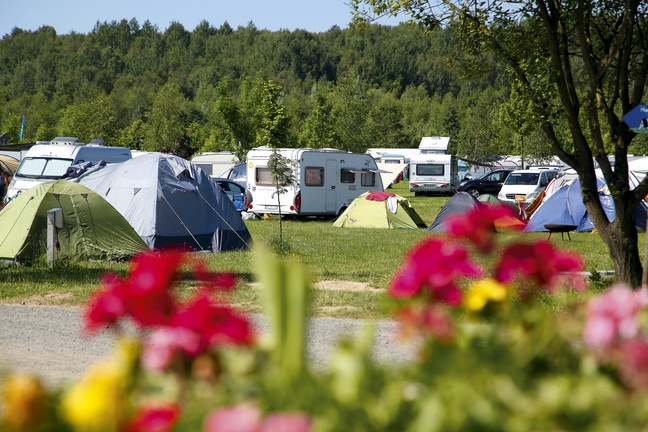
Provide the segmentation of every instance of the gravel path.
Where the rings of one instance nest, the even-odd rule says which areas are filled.
[[[110,355],[114,343],[110,333],[103,333],[91,338],[84,337],[81,331],[80,308],[66,307],[11,305],[0,305],[0,370],[15,372],[33,372],[40,376],[48,385],[57,385],[69,380],[78,378],[93,363]],[[363,324],[360,320],[329,318],[313,318],[310,324],[310,332],[308,340],[308,355],[314,367],[325,368],[332,348],[343,334],[355,335]],[[407,362],[414,357],[414,348],[410,345],[402,345],[396,338],[396,324],[391,321],[378,321],[377,326],[374,354],[377,360],[388,362]],[[268,327],[263,316],[252,316],[255,325],[262,333]]]

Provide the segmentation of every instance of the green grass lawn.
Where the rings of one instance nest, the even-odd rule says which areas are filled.
[[[402,263],[403,255],[418,241],[429,235],[425,230],[346,229],[333,227],[331,220],[309,218],[305,220],[283,220],[283,238],[289,254],[296,257],[304,263],[314,281],[337,280],[364,282],[374,289],[362,291],[315,290],[314,307],[324,314],[335,316],[354,316],[358,317],[381,316],[381,300],[377,293],[383,292],[393,274]],[[127,263],[57,264],[53,270],[41,265],[17,267],[0,264],[0,303],[31,303],[73,305],[83,303],[98,286],[101,276],[108,271],[123,273],[127,270]],[[598,235],[589,233],[571,233],[571,241],[554,234],[550,240],[559,247],[580,252],[584,257],[587,270],[612,270],[612,264],[607,249]],[[238,251],[204,255],[213,270],[236,272],[241,275],[243,282],[254,282],[255,261],[260,257],[253,251]],[[409,192],[407,183],[402,182],[392,187],[391,191],[407,198],[429,226],[449,197],[415,196]],[[257,245],[277,243],[279,223],[276,217],[269,220],[251,220],[246,223],[254,241]],[[242,287],[235,301],[249,311],[258,311],[258,289],[242,283]],[[517,240],[547,239],[547,233],[499,233],[498,238],[504,243]],[[644,250],[645,234],[640,235],[640,250]]]

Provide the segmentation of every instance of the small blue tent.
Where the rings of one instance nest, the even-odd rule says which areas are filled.
[[[575,232],[586,232],[594,230],[594,225],[587,211],[582,199],[580,181],[576,179],[571,182],[565,184],[551,195],[533,214],[524,230],[526,232],[549,231],[544,226],[548,224],[565,225],[572,225],[576,226]],[[605,184],[601,179],[597,179],[597,185],[599,189],[599,199],[609,220],[613,221],[615,217],[615,210],[613,201],[611,196],[600,191]],[[642,202],[635,210],[634,215],[635,223],[638,229],[645,230],[646,226],[646,211],[648,207]]]

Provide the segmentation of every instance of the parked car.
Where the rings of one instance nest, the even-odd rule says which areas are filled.
[[[247,185],[247,163],[239,163],[234,166],[223,173],[220,178],[228,179],[235,182],[244,187],[248,186]]]
[[[488,194],[497,196],[505,181],[508,176],[513,170],[505,169],[495,170],[484,174],[476,178],[462,181],[458,187],[458,191],[468,192],[475,197],[484,194]]]
[[[529,203],[535,199],[549,183],[550,181],[558,176],[558,171],[551,169],[540,169],[516,170],[510,173],[499,192],[498,199],[505,201],[515,202],[519,201]]]
[[[242,212],[247,210],[252,202],[252,195],[249,190],[234,181],[224,178],[213,178],[212,180],[219,188],[225,192],[234,205],[237,211]]]

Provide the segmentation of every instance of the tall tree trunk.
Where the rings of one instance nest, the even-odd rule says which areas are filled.
[[[613,223],[606,228],[607,233],[601,232],[602,238],[608,247],[613,263],[617,281],[623,282],[634,288],[640,286],[642,281],[642,265],[639,258],[638,237],[637,232],[633,225],[623,227],[621,224]]]
[[[614,222],[609,222],[598,198],[598,191],[594,190],[587,190],[583,188],[583,199],[587,209],[602,239],[607,246],[612,260],[617,281],[625,283],[633,288],[640,287],[642,280],[642,267],[638,245],[638,236],[633,216],[633,208],[625,199],[614,198],[615,210],[615,218]]]

